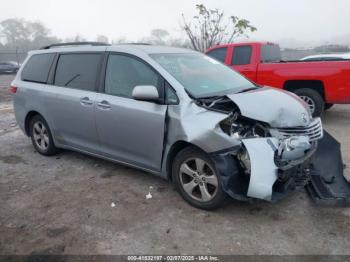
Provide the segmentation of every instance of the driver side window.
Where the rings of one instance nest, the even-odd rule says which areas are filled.
[[[160,89],[162,82],[162,78],[153,70],[148,65],[133,57],[125,55],[117,54],[111,54],[108,59],[106,71],[105,84],[105,93],[108,94],[125,97],[128,98],[132,98],[132,92],[134,87],[140,85],[152,85]]]

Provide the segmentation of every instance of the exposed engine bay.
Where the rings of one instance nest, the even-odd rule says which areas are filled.
[[[309,192],[313,189],[313,198],[323,198],[322,193],[315,190],[315,177],[319,184],[326,184],[322,177],[322,161],[319,161],[323,151],[327,150],[324,145],[319,148],[319,144],[325,133],[329,148],[331,143],[335,152],[329,152],[334,157],[340,158],[334,161],[340,166],[336,168],[338,173],[332,176],[342,181],[342,192],[349,192],[350,188],[343,188],[350,185],[343,178],[343,169],[340,152],[340,148],[336,146],[337,142],[327,133],[323,131],[322,124],[320,118],[312,118],[308,111],[299,112],[300,118],[298,123],[294,119],[289,122],[283,109],[275,114],[280,116],[280,121],[265,119],[257,113],[258,119],[252,119],[250,114],[243,115],[241,111],[246,112],[248,108],[242,108],[235,101],[238,95],[199,99],[196,101],[198,106],[214,111],[227,114],[226,118],[219,123],[220,129],[233,139],[240,141],[240,145],[220,156],[223,158],[231,158],[238,162],[238,167],[229,174],[225,174],[225,167],[219,155],[212,154],[214,158],[218,163],[218,169],[222,169],[220,173],[225,177],[227,193],[233,197],[242,200],[242,196],[248,200],[252,198],[263,199],[269,201],[275,201],[283,197],[290,191],[297,188],[307,187]],[[349,197],[346,193],[335,196],[340,202],[348,201]],[[334,196],[331,189],[325,185],[323,189],[328,197]],[[314,163],[314,159],[318,159],[318,167]]]
[[[313,119],[309,124],[302,127],[298,127],[276,128],[271,126],[267,123],[242,116],[240,111],[233,101],[226,97],[222,97],[209,103],[206,100],[200,101],[201,105],[210,110],[218,110],[229,115],[227,118],[220,122],[221,129],[227,134],[233,138],[241,140],[257,138],[268,138],[268,137],[277,139],[276,145],[270,140],[268,140],[270,145],[275,151],[275,155],[274,157],[276,165],[280,168],[286,170],[310,157],[317,147],[317,140],[321,139],[323,135],[321,120],[318,118]],[[238,152],[237,157],[244,165],[246,169],[249,169],[249,158],[244,149],[243,149]]]

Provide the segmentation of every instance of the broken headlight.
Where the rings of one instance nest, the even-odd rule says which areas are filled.
[[[265,124],[258,121],[247,118],[242,116],[237,112],[235,112],[227,118],[220,122],[220,126],[223,131],[227,134],[233,137],[238,138],[264,137],[270,136],[268,127]]]

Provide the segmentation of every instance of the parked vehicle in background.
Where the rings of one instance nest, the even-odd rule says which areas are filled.
[[[278,89],[260,87],[210,57],[192,50],[158,46],[136,45],[96,46],[60,47],[50,46],[45,49],[31,52],[13,82],[11,89],[14,94],[15,115],[20,128],[30,137],[35,148],[41,155],[52,155],[58,152],[58,148],[71,149],[142,169],[172,181],[183,198],[194,207],[212,209],[221,205],[228,196],[240,200],[260,199],[275,201],[287,195],[289,191],[312,183],[312,177],[322,181],[321,176],[331,176],[342,185],[344,181],[340,151],[335,141],[326,132],[324,137],[320,118],[312,118],[306,105],[296,96]],[[322,161],[317,160],[320,153],[333,161],[341,169],[322,171],[326,169]],[[317,144],[327,140],[327,151]],[[332,152],[329,145],[336,145],[331,157],[324,153]]]
[[[11,61],[8,61],[4,62],[0,62],[0,74],[15,74],[19,70],[20,66],[17,62]]]
[[[335,53],[333,54],[323,54],[313,55],[307,56],[299,60],[304,61],[329,61],[346,60],[350,60],[350,53]]]
[[[238,43],[215,46],[207,50],[206,54],[224,63],[242,74],[257,84],[279,88],[295,93],[305,101],[309,106],[313,116],[320,116],[324,109],[328,108],[333,104],[346,104],[350,103],[350,61],[340,59],[329,61],[282,61],[280,49],[278,45],[267,42],[255,42],[251,43]]]

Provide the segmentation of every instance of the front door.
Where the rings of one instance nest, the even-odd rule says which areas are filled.
[[[230,66],[237,71],[252,81],[256,81],[256,70],[257,70],[256,66],[253,62],[252,64],[253,51],[252,46],[248,45],[244,45],[240,46],[235,46],[233,47],[231,60]]]
[[[100,141],[101,150],[105,156],[112,158],[116,160],[153,171],[159,171],[161,166],[161,160],[162,156],[165,127],[165,118],[167,106],[161,103],[140,101],[132,99],[132,91],[135,86],[140,85],[152,85],[158,88],[159,91],[162,95],[163,82],[163,78],[147,64],[139,59],[132,56],[121,54],[110,54],[107,61],[104,88],[104,93],[97,94],[96,115],[96,122],[97,130]]]

